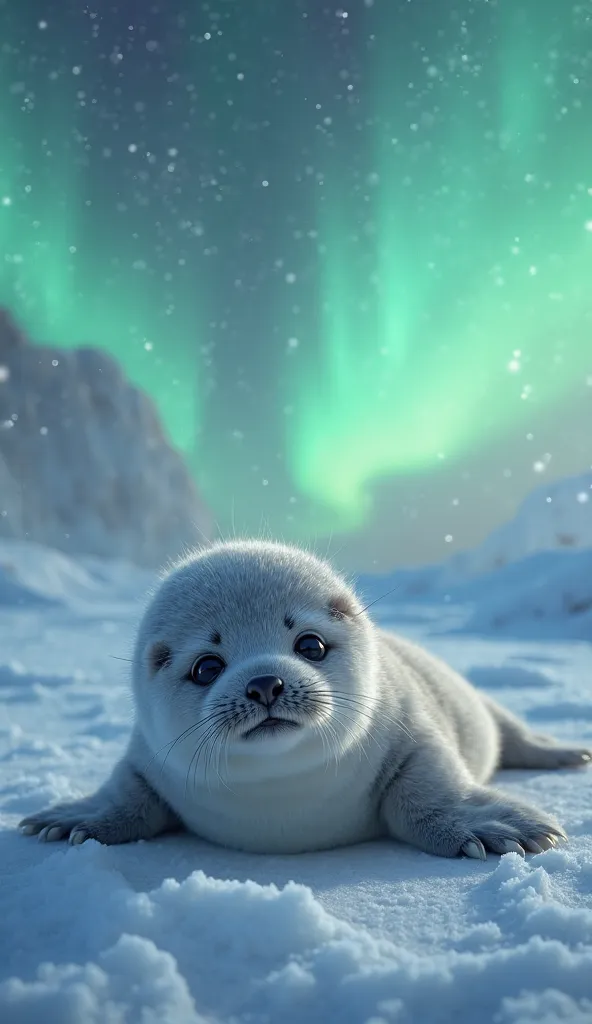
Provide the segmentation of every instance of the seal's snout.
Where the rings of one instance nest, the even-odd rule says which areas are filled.
[[[248,683],[246,689],[246,697],[254,702],[268,707],[272,706],[284,690],[284,682],[280,679],[272,675],[263,675],[254,677]]]

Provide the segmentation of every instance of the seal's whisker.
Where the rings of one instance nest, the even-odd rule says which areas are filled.
[[[355,616],[359,616],[366,612],[370,608],[392,594],[399,590],[402,586],[404,582],[401,582],[378,597],[374,599],[367,604],[359,611],[353,614]]]
[[[231,725],[227,720],[213,737],[210,746],[210,750],[207,757],[204,772],[205,777],[207,781],[209,791],[211,792],[208,774],[210,765],[215,751],[216,757],[214,768],[217,777],[220,782],[225,788],[229,788],[220,773],[220,762],[221,754],[227,743],[228,737],[232,729]]]
[[[366,739],[372,740],[380,749],[380,745],[374,736],[370,733],[366,733],[362,735],[353,731],[346,726],[344,726],[349,736],[351,737],[354,744],[364,751],[365,756],[367,757],[367,752],[363,741]],[[333,708],[333,714],[336,719],[342,723],[345,721],[349,722],[353,724],[357,724],[355,719],[345,715],[341,710],[337,711]]]
[[[192,729],[199,727],[200,723],[198,722],[190,726],[185,731],[175,738],[162,745],[152,756],[142,771],[146,772],[154,760],[158,758],[159,754],[165,749],[172,746],[191,733]]]
[[[319,732],[321,736],[324,751],[327,749],[334,761],[334,767],[336,772],[339,764],[339,756],[341,745],[335,729],[328,720],[318,723]],[[327,772],[332,761],[330,757],[326,757],[325,771]],[[325,735],[326,731],[329,735]]]
[[[335,691],[316,691],[315,694],[319,693],[327,699],[338,700],[351,705],[353,710],[360,714],[365,713],[368,718],[375,718],[374,709],[368,703],[343,692]],[[400,728],[405,732],[409,739],[415,742],[414,736],[407,728],[402,721],[402,717],[408,717],[407,712],[401,712],[401,715],[395,713],[390,709],[384,707],[378,701],[378,706],[384,718],[385,711],[389,712],[387,719],[390,723]]]
[[[210,717],[209,726],[205,733],[201,738],[189,762],[187,770],[185,788],[185,794],[186,794],[192,767],[195,763],[194,780],[194,789],[196,785],[196,776],[200,753],[209,741],[211,736],[216,733],[225,715],[221,714],[213,721],[211,720],[214,716]]]
[[[160,772],[161,776],[163,774],[166,761],[177,743],[184,739],[188,738],[196,732],[201,730],[214,720],[218,720],[225,717],[225,711],[216,711],[211,713],[195,725],[191,727],[175,740],[167,753],[163,761]]]
[[[173,747],[177,743],[188,737],[194,730],[201,728],[215,715],[225,714],[218,710],[211,713],[211,715],[194,723],[176,737],[161,746],[152,756],[143,770],[146,772],[152,763],[166,747]]]

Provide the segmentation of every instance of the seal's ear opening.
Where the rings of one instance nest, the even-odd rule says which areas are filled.
[[[328,610],[332,618],[339,620],[349,619],[355,616],[358,610],[351,597],[347,594],[339,594],[333,596],[328,603]]]
[[[157,641],[149,647],[148,660],[151,674],[154,675],[162,669],[168,666],[172,660],[172,651],[168,645],[161,641]]]

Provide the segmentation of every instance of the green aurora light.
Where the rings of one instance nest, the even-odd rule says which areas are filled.
[[[132,379],[155,397],[176,444],[188,451],[195,445],[198,400],[196,286],[194,272],[175,258],[171,267],[161,265],[164,246],[158,222],[147,231],[141,221],[154,211],[153,186],[140,166],[132,171],[97,167],[97,151],[110,158],[115,148],[96,142],[83,131],[84,115],[93,102],[82,76],[83,68],[72,62],[59,44],[72,28],[81,29],[73,12],[57,7],[52,17],[37,19],[35,8],[46,17],[49,4],[33,4],[22,13],[0,5],[3,26],[13,19],[14,44],[4,43],[0,61],[0,231],[0,298],[35,341],[71,347],[90,343],[114,355]],[[136,147],[126,139],[117,146],[133,159]],[[70,46],[72,56],[81,51],[78,40]],[[167,176],[166,168],[158,167],[158,178]]]
[[[475,0],[357,3],[344,13],[300,0],[286,6],[263,1],[155,5],[134,25],[124,3],[96,17],[67,2],[35,2],[20,11],[0,0],[4,42],[0,72],[0,296],[35,339],[67,345],[98,344],[117,357],[130,377],[154,396],[174,442],[190,456],[201,487],[224,528],[237,497],[246,528],[258,528],[262,515],[284,536],[353,529],[368,520],[375,483],[396,475],[428,473],[485,447],[547,407],[556,407],[591,370],[592,272],[592,4],[547,0]]]
[[[354,191],[344,191],[339,159],[325,178],[319,215],[324,243],[319,261],[322,369],[303,363],[288,442],[290,463],[299,489],[320,500],[352,528],[364,520],[371,502],[371,483],[397,473],[428,472],[493,440],[532,415],[532,407],[558,402],[590,370],[592,350],[592,150],[590,131],[590,8],[571,23],[562,5],[534,0],[529,4],[499,3],[499,47],[483,52],[468,29],[447,59],[423,57],[424,85],[416,84],[416,112],[403,103],[389,70],[389,32],[381,32],[376,50],[381,73],[375,85],[374,151]],[[493,79],[495,103],[484,96],[488,75]]]

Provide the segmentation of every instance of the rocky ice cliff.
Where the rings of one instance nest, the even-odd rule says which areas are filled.
[[[96,555],[124,559],[151,568],[178,554],[185,545],[200,544],[210,531],[209,517],[180,454],[168,443],[152,400],[126,380],[114,359],[93,348],[64,349],[32,345],[4,310],[0,310],[0,537],[25,538],[74,554]]]

